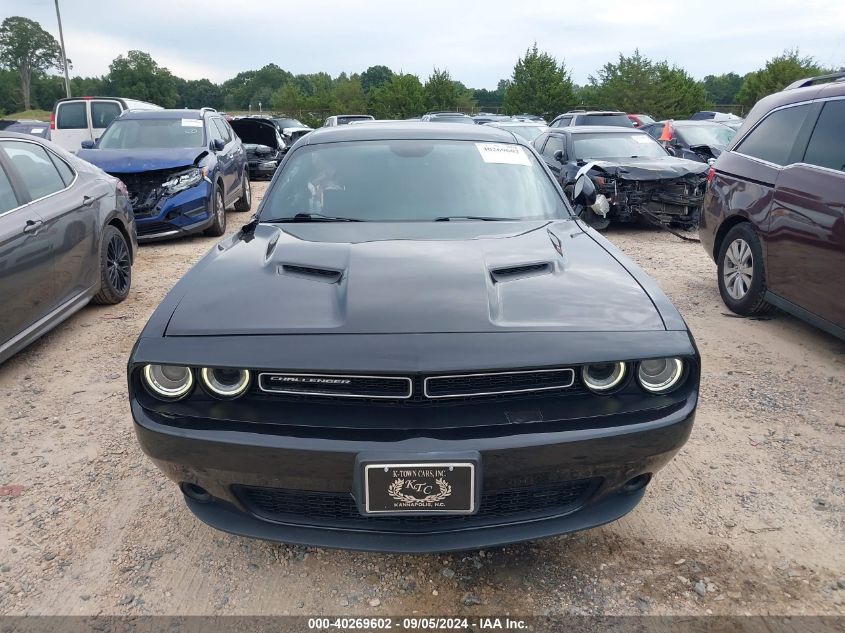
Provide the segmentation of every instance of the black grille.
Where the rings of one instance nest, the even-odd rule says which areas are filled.
[[[174,230],[176,228],[172,225],[164,222],[149,222],[145,223],[138,223],[136,226],[138,235],[142,236],[162,233]]]
[[[573,387],[575,382],[575,374],[571,368],[564,369],[495,373],[471,374],[429,377],[425,379],[424,391],[427,398],[450,398],[471,396],[543,391],[557,389],[565,389]]]
[[[411,396],[411,379],[401,377],[357,376],[271,373],[260,373],[258,382],[259,387],[263,392],[300,395],[314,395],[323,397],[366,398],[382,398],[403,399]]]
[[[535,263],[517,266],[505,267],[491,270],[491,275],[495,281],[504,281],[513,278],[517,278],[551,272],[552,267],[550,263]]]
[[[285,264],[281,267],[285,273],[301,276],[310,277],[329,282],[335,282],[340,279],[342,272],[337,270],[318,268],[289,264]]]
[[[445,529],[498,524],[533,518],[564,514],[578,508],[599,483],[598,478],[567,481],[549,482],[540,481],[519,487],[483,492],[478,512],[474,515],[432,516],[365,516],[360,514],[351,493],[322,492],[240,486],[234,486],[232,490],[247,510],[256,516],[269,521],[366,529],[382,529],[396,531],[415,531],[422,528]]]
[[[110,175],[120,179],[126,186],[135,214],[139,216],[150,215],[165,192],[161,185],[174,175],[188,168],[154,170],[136,173],[111,173]]]

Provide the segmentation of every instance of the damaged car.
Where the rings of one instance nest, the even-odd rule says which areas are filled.
[[[313,131],[312,127],[306,125],[297,119],[286,117],[273,117],[272,120],[279,130],[285,143],[289,147],[303,136]]]
[[[280,130],[271,118],[239,117],[229,122],[232,128],[241,140],[247,157],[249,174],[252,179],[272,177],[287,150],[287,146],[282,137]]]
[[[738,131],[719,122],[700,120],[682,120],[680,121],[665,121],[645,126],[641,129],[658,141],[667,143],[665,147],[670,154],[674,156],[702,162],[713,162],[730,143]]]
[[[611,221],[620,222],[643,221],[692,229],[697,224],[706,184],[708,164],[672,156],[658,142],[642,131],[602,126],[582,126],[568,128],[552,128],[535,140],[534,145],[560,183],[581,218],[598,230],[606,228]],[[593,182],[597,191],[596,201],[588,206],[578,204],[573,195],[574,184],[580,175],[587,175]]]
[[[236,211],[249,211],[251,204],[251,191],[245,150],[240,140],[226,121],[212,108],[203,108],[199,110],[171,110],[125,111],[112,122],[96,142],[85,141],[78,156],[125,183],[133,207],[139,241],[165,239],[201,232],[211,236],[222,236],[226,228],[226,209],[233,205]]]

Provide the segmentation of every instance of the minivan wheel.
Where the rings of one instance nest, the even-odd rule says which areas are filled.
[[[216,186],[213,198],[213,206],[212,210],[213,220],[211,225],[205,230],[205,234],[209,236],[216,237],[222,236],[225,232],[226,228],[226,215],[222,189],[220,186]]]
[[[107,225],[104,230],[100,253],[100,270],[101,284],[100,291],[93,297],[92,302],[96,304],[116,304],[121,302],[128,296],[131,285],[131,258],[129,248],[124,236],[115,226]]]
[[[247,171],[245,170],[243,174],[242,196],[235,202],[234,209],[239,212],[245,212],[250,210],[251,206],[251,185]]]
[[[717,259],[719,290],[724,303],[732,312],[745,316],[760,315],[771,311],[774,307],[764,300],[766,288],[765,281],[765,269],[759,237],[750,224],[744,222],[731,228],[723,239]]]

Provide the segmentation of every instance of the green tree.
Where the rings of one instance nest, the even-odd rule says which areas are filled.
[[[453,81],[448,70],[441,70],[434,68],[433,72],[429,77],[424,87],[425,103],[427,108],[432,111],[440,111],[453,110],[457,109],[461,95],[461,90],[456,82]]]
[[[307,107],[306,98],[294,82],[291,82],[284,85],[272,95],[270,103],[273,109],[287,114],[291,116],[298,116],[300,111]]]
[[[744,78],[733,72],[717,75],[708,75],[704,77],[703,83],[708,101],[714,104],[731,104],[735,103],[736,97],[743,83]]]
[[[37,22],[19,16],[5,18],[0,26],[0,66],[16,71],[19,75],[21,96],[24,110],[29,110],[31,106],[31,83],[33,74],[43,73],[50,69],[62,67],[61,49],[53,36],[42,28]]]
[[[370,110],[376,118],[394,118],[401,119],[421,115],[425,109],[425,94],[424,89],[418,77],[412,74],[399,74],[393,76],[388,82],[379,87],[372,89],[369,95]]]
[[[505,89],[503,102],[505,111],[512,114],[526,112],[550,117],[565,110],[575,102],[573,87],[569,72],[562,61],[559,65],[555,58],[547,53],[538,51],[536,43],[531,49],[527,49],[524,57],[520,58],[514,67],[512,79]]]
[[[208,79],[190,80],[177,79],[177,89],[179,96],[179,106],[190,108],[198,108],[206,106],[212,107],[216,109],[222,109],[224,106],[224,96],[221,86],[213,83]]]
[[[168,108],[177,107],[179,96],[176,89],[176,80],[167,68],[159,66],[148,53],[136,50],[128,51],[127,56],[121,55],[111,62],[108,78],[109,87],[111,94],[148,101]]]
[[[747,75],[736,97],[737,101],[744,106],[750,108],[761,98],[767,95],[781,90],[791,83],[799,79],[823,74],[825,71],[811,56],[801,57],[797,48],[793,50],[786,50],[780,55],[768,60],[763,68]]]
[[[597,76],[590,76],[590,85],[580,91],[580,98],[592,101],[591,106],[617,109],[622,111],[647,113],[658,118],[685,118],[693,112],[704,108],[707,100],[704,86],[683,70],[664,61],[653,62],[635,50],[631,56],[620,55],[617,63],[607,63],[597,72]]]
[[[332,93],[331,107],[334,112],[343,113],[367,113],[367,96],[362,86],[361,80],[356,76],[349,78],[343,73],[335,82]]]
[[[368,68],[361,74],[360,81],[363,89],[367,94],[374,88],[378,88],[384,85],[394,77],[394,73],[389,67],[382,65],[375,65]]]

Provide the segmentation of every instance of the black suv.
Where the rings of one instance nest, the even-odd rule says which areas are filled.
[[[598,111],[574,110],[559,115],[550,123],[550,127],[563,127],[588,125],[601,126],[613,126],[630,128],[634,128],[635,126],[626,113],[618,111]]]

